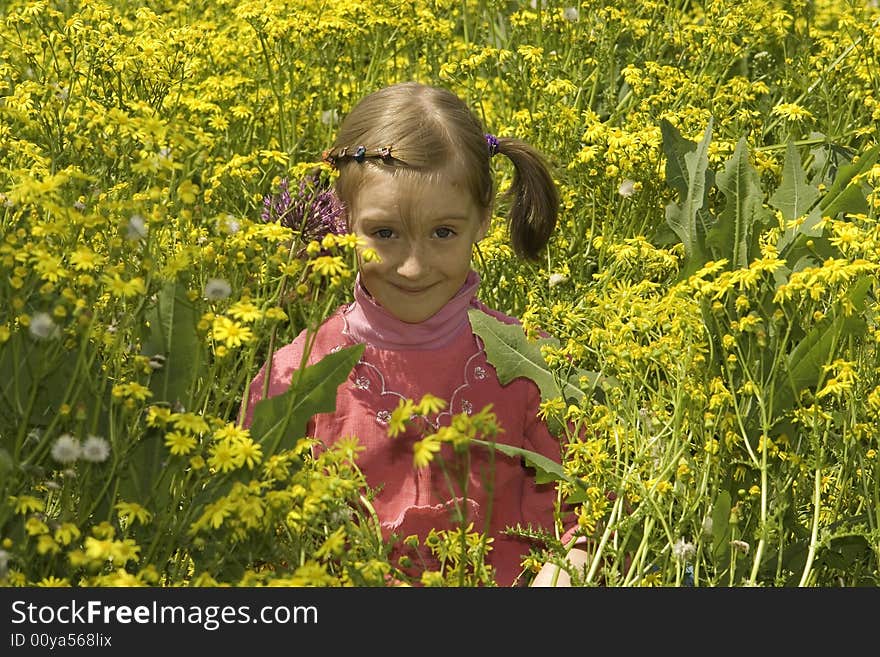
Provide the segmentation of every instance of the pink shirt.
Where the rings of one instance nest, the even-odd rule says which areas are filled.
[[[480,279],[473,270],[460,291],[435,315],[418,325],[401,322],[377,305],[358,282],[355,286],[354,301],[337,309],[319,328],[308,362],[312,364],[334,350],[358,343],[366,343],[363,355],[337,393],[336,412],[314,415],[308,426],[309,434],[330,445],[339,437],[355,435],[363,448],[357,461],[370,487],[380,489],[373,502],[387,540],[394,533],[402,539],[414,533],[423,539],[431,528],[451,530],[450,505],[465,498],[463,490],[452,490],[436,460],[429,468],[416,469],[413,464],[413,442],[449,422],[452,414],[477,412],[490,403],[503,430],[495,440],[539,453],[559,463],[561,445],[537,416],[540,400],[539,388],[529,379],[518,378],[502,386],[486,356],[481,340],[472,332],[467,312],[474,307],[504,322],[513,324],[519,321],[487,307],[475,298]],[[467,491],[468,520],[473,522],[473,531],[485,531],[488,515],[488,534],[495,539],[486,561],[495,567],[496,582],[501,586],[512,585],[520,572],[521,558],[529,551],[530,541],[503,533],[506,527],[540,527],[552,532],[555,488],[552,484],[536,485],[533,471],[514,459],[476,445],[471,447]],[[446,408],[395,439],[387,435],[388,420],[401,399],[420,400],[427,392],[447,401]],[[269,397],[285,392],[302,355],[303,332],[291,343],[275,352],[268,391]],[[265,376],[265,365],[254,378],[243,424],[249,427]],[[455,453],[446,444],[440,454],[448,466],[457,463]],[[431,565],[428,549],[422,546],[420,556]],[[393,558],[405,552],[402,547]]]

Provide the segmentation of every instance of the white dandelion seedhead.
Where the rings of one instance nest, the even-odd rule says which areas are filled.
[[[732,546],[743,555],[748,555],[750,547],[749,543],[741,540],[734,540],[730,542]]]
[[[108,457],[110,453],[110,447],[108,441],[102,437],[89,435],[83,443],[81,453],[83,459],[90,462],[97,463],[104,462]]]
[[[205,285],[204,292],[205,298],[210,301],[215,301],[224,299],[230,296],[232,290],[230,285],[225,279],[215,278],[210,278]]]
[[[711,537],[713,534],[713,520],[711,516],[707,515],[703,520],[701,528],[704,537]]]
[[[688,542],[681,538],[680,537],[672,547],[672,554],[677,560],[683,563],[690,562],[694,557],[696,553],[696,549],[693,543]]]
[[[564,282],[568,280],[568,276],[564,274],[560,273],[554,273],[549,276],[549,286],[553,287]]]
[[[576,7],[566,7],[563,12],[563,16],[567,21],[572,22],[577,22],[579,19],[579,9]]]
[[[227,232],[231,234],[235,234],[239,232],[241,228],[240,222],[232,215],[228,214],[225,220],[225,228]]]
[[[32,317],[28,328],[31,335],[38,340],[47,340],[56,338],[60,336],[60,330],[50,315],[45,312],[38,312]]]
[[[69,434],[62,434],[55,441],[51,449],[52,458],[56,461],[62,464],[69,464],[74,462],[79,459],[82,453],[82,449],[78,440]]]
[[[618,194],[625,198],[630,198],[634,194],[635,190],[635,182],[628,179],[623,180],[618,189]]]
[[[133,214],[129,219],[126,228],[126,239],[133,241],[137,241],[146,237],[148,230],[145,220],[140,214]]]

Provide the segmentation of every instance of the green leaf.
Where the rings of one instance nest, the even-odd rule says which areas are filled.
[[[471,442],[496,450],[510,457],[523,459],[528,466],[536,469],[536,483],[540,484],[555,481],[566,481],[577,485],[581,485],[580,481],[573,478],[565,473],[560,464],[539,453],[505,444],[477,439],[471,439]]]
[[[862,334],[865,328],[865,321],[859,316],[864,308],[867,293],[873,283],[871,277],[864,277],[853,284],[847,294],[847,298],[855,309],[849,317],[840,312],[834,317],[826,317],[819,321],[800,341],[786,358],[787,366],[779,376],[782,380],[775,386],[774,407],[774,415],[780,414],[794,405],[801,391],[810,386],[818,386],[825,367],[832,359],[834,348],[849,336]]]
[[[880,156],[880,143],[865,152],[854,162],[840,168],[833,183],[820,202],[824,217],[832,217],[841,211],[848,212],[863,212],[867,210],[851,208],[861,208],[864,201],[864,196],[860,190],[861,183],[852,179],[871,169]]]
[[[125,454],[119,471],[117,499],[131,501],[135,500],[149,508],[165,508],[169,502],[171,493],[168,485],[162,484],[163,479],[173,477],[174,472],[182,469],[181,460],[177,459],[173,468],[169,469],[169,451],[165,445],[163,432],[153,428],[147,428],[141,437]],[[112,502],[112,494],[116,492],[111,489],[108,493],[107,503]]]
[[[165,401],[173,404],[178,403],[188,409],[192,401],[193,385],[200,373],[202,360],[200,354],[202,343],[197,333],[198,318],[194,307],[187,297],[186,287],[179,283],[167,283],[159,292],[155,303],[146,314],[149,325],[149,333],[141,353],[151,358],[158,355],[164,357],[163,366],[152,374],[149,384],[155,401]]]
[[[770,206],[780,211],[785,222],[790,222],[808,213],[819,197],[819,191],[814,187],[806,182],[806,175],[796,149],[793,142],[789,142],[787,146],[780,185],[769,199]],[[793,241],[798,234],[809,234],[816,237],[811,231],[815,225],[821,218],[821,214],[816,208],[799,227],[786,227],[777,244],[777,248],[780,252]]]
[[[726,163],[724,171],[717,175],[718,186],[726,198],[724,210],[718,215],[718,219],[707,237],[707,244],[713,247],[714,259],[727,258],[734,269],[746,268],[759,251],[759,234],[767,223],[767,214],[763,207],[763,192],[760,185],[760,176],[749,161],[747,142],[741,137],[730,160]]]
[[[566,382],[563,391],[540,352],[542,344],[558,345],[558,341],[552,338],[542,338],[535,342],[528,341],[521,324],[507,324],[477,309],[470,309],[469,316],[472,329],[482,340],[489,361],[495,368],[500,382],[503,386],[518,377],[526,377],[538,384],[543,401],[559,397],[579,399],[585,395],[578,387]]]
[[[586,491],[587,487],[582,480],[573,477],[565,473],[561,465],[539,453],[529,450],[501,443],[487,441],[479,439],[472,439],[471,442],[496,450],[509,457],[522,459],[527,466],[535,470],[535,480],[537,484],[542,484],[557,481],[565,481],[576,487],[580,491],[574,493],[566,499],[567,504],[575,504],[587,500]]]
[[[712,515],[712,532],[713,536],[712,547],[712,553],[716,561],[723,559],[730,549],[731,534],[730,523],[731,500],[729,491],[721,491],[713,504]]]
[[[671,185],[679,191],[681,204],[670,203],[666,208],[666,221],[679,238],[684,246],[685,258],[682,275],[687,276],[709,260],[705,243],[706,232],[711,225],[712,219],[705,205],[709,188],[712,184],[711,173],[708,168],[708,148],[711,138],[713,119],[710,118],[703,138],[692,151],[688,140],[681,140],[676,128],[664,120],[660,123],[664,136],[664,151],[667,157],[667,175]]]
[[[304,436],[309,418],[318,413],[333,412],[336,407],[336,395],[338,386],[344,382],[362,355],[365,345],[357,344],[329,354],[316,363],[294,373],[290,387],[282,394],[259,401],[255,406],[250,432],[252,437],[263,445],[265,458],[277,453],[282,440],[289,438],[295,440]]]

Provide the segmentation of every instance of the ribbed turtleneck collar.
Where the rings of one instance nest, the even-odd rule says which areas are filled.
[[[433,316],[420,323],[407,323],[396,318],[373,299],[362,285],[358,274],[355,282],[354,301],[344,313],[348,334],[357,342],[364,342],[382,349],[429,349],[442,347],[452,341],[469,321],[467,314],[480,283],[480,276],[472,269],[464,284],[452,299]]]

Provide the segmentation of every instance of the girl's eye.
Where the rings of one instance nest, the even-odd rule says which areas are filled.
[[[454,236],[455,232],[451,229],[446,227],[440,227],[435,230],[435,236],[443,239]]]
[[[394,234],[392,230],[387,228],[382,228],[377,230],[372,234],[379,239],[390,239]]]

